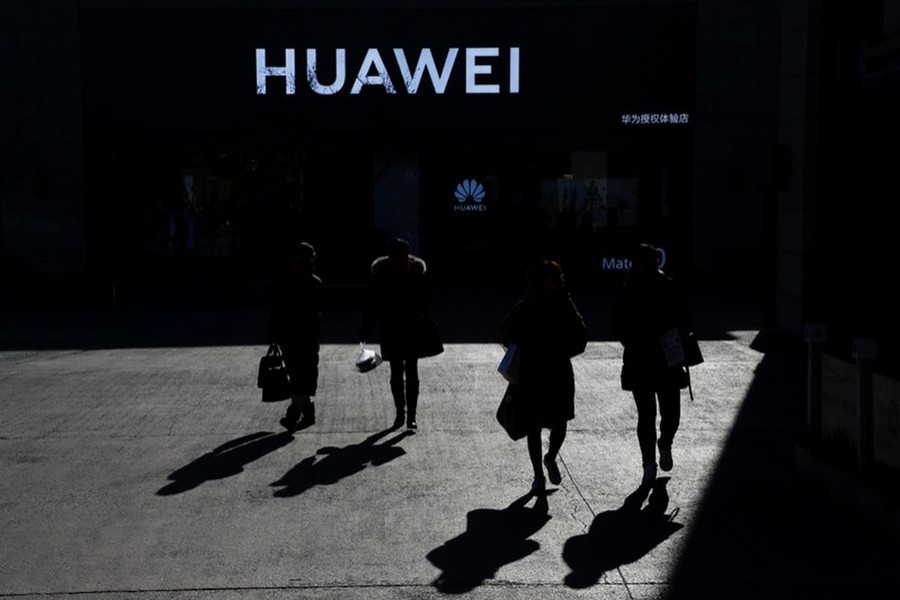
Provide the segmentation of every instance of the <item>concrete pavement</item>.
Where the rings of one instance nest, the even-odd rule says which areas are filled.
[[[503,349],[489,341],[468,342],[452,316],[444,319],[449,340],[444,355],[421,362],[420,431],[387,430],[394,416],[385,367],[363,375],[352,369],[354,314],[329,315],[330,331],[346,333],[322,347],[316,425],[290,436],[277,425],[285,405],[261,403],[254,372],[265,346],[253,338],[265,315],[255,310],[205,314],[104,312],[3,314],[0,361],[0,598],[244,599],[425,598],[458,595],[474,598],[889,598],[900,594],[900,551],[871,535],[800,482],[793,471],[794,441],[803,411],[803,349],[751,327],[753,319],[723,318],[706,324],[701,343],[708,362],[692,370],[695,401],[684,395],[682,424],[674,450],[675,466],[648,495],[637,491],[641,472],[630,397],[618,388],[620,347],[596,332],[586,352],[575,359],[576,413],[559,460],[564,479],[544,497],[529,496],[531,476],[524,442],[509,441],[493,417],[505,384],[495,370]]]

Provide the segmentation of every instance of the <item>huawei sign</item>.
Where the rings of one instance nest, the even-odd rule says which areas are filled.
[[[408,57],[403,49],[395,48],[390,52],[369,48],[359,63],[348,64],[347,49],[338,48],[328,55],[327,73],[333,74],[324,82],[319,78],[320,56],[315,48],[305,49],[304,84],[314,93],[327,96],[345,92],[354,95],[360,94],[365,87],[380,87],[388,94],[398,94],[398,89],[403,89],[406,95],[418,94],[426,78],[430,84],[428,88],[438,95],[444,94],[451,77],[460,70],[464,78],[466,94],[518,94],[520,83],[520,50],[517,46],[504,49],[496,47],[476,47],[472,48],[450,48],[438,59],[429,47],[421,49],[416,57]],[[272,77],[283,81],[285,95],[297,94],[297,59],[295,48],[286,48],[276,62],[268,57],[266,49],[256,48],[256,95],[267,95]],[[393,79],[398,73],[403,84],[398,88]],[[385,56],[393,57],[390,61],[385,61]]]
[[[473,179],[467,179],[458,184],[454,193],[457,203],[452,209],[456,212],[482,212],[486,211],[487,207],[483,202],[486,195],[486,191],[481,183]]]

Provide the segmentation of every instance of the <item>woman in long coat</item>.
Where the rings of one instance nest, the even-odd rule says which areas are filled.
[[[554,261],[544,261],[528,270],[526,295],[514,306],[501,323],[502,342],[505,347],[516,344],[522,360],[519,380],[514,389],[514,399],[526,413],[528,422],[527,447],[534,473],[533,490],[540,492],[546,488],[544,466],[552,484],[560,484],[561,477],[556,460],[567,433],[567,423],[574,418],[575,384],[571,358],[583,352],[587,343],[587,330],[583,319],[566,288],[562,269]],[[548,449],[542,460],[542,429],[550,429]]]
[[[417,430],[417,412],[420,383],[418,373],[418,360],[442,350],[436,330],[429,327],[434,323],[427,316],[431,303],[431,285],[425,261],[411,254],[408,241],[395,237],[388,242],[386,255],[378,258],[371,264],[371,284],[359,339],[363,344],[371,337],[377,323],[379,328],[381,356],[390,366],[390,386],[396,410],[394,428],[401,427],[405,419],[408,430]],[[426,331],[433,331],[435,339],[430,340],[438,349],[425,346]]]

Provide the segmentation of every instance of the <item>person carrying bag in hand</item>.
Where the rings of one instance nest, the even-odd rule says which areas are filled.
[[[587,342],[587,331],[583,318],[568,292],[561,266],[553,261],[543,261],[528,270],[525,297],[517,302],[501,323],[502,342],[505,347],[516,346],[521,355],[521,364],[513,398],[527,424],[527,448],[534,475],[532,490],[538,494],[546,488],[545,466],[551,483],[558,484],[562,481],[556,460],[566,436],[568,421],[574,419],[575,382],[571,359],[585,350]],[[550,429],[548,451],[542,458],[542,429]]]
[[[321,280],[316,274],[316,251],[310,243],[301,242],[293,248],[288,272],[277,282],[273,296],[273,305],[268,330],[268,341],[280,348],[288,375],[291,399],[285,415],[279,422],[291,433],[316,423],[315,405],[312,399],[317,391],[323,285]]]
[[[615,302],[612,317],[612,334],[623,346],[623,360],[621,374],[621,389],[631,392],[637,409],[637,433],[643,468],[642,484],[649,485],[656,479],[657,467],[667,472],[673,468],[672,444],[680,423],[681,409],[680,391],[689,385],[688,373],[683,366],[667,363],[664,338],[668,331],[692,332],[692,315],[678,285],[659,268],[659,251],[651,244],[640,244],[634,253],[631,268]],[[657,404],[659,409],[659,435],[657,436]]]
[[[390,387],[396,411],[393,427],[398,429],[405,422],[408,429],[412,431],[418,429],[417,414],[420,385],[418,371],[418,360],[441,350],[439,340],[429,339],[428,332],[434,334],[434,322],[428,315],[431,302],[431,287],[425,260],[411,254],[409,243],[402,238],[393,238],[387,243],[386,254],[374,260],[371,266],[371,282],[359,337],[361,347],[365,346],[377,323],[379,327],[381,356],[390,366]]]

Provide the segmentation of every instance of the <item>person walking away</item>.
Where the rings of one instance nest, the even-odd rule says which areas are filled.
[[[659,453],[659,468],[667,472],[673,468],[672,444],[679,426],[681,414],[681,392],[688,384],[686,369],[679,366],[669,367],[666,362],[661,337],[666,332],[678,327],[683,332],[692,330],[692,316],[678,284],[659,268],[659,253],[652,244],[640,244],[634,253],[631,267],[615,301],[612,316],[612,336],[623,345],[623,360],[621,374],[621,388],[631,392],[637,409],[637,433],[643,468],[642,484],[652,484],[657,474],[657,449]],[[659,432],[657,435],[657,404],[659,411]]]
[[[529,457],[534,473],[532,491],[541,492],[546,488],[545,468],[552,484],[561,483],[561,475],[556,461],[566,436],[568,422],[574,418],[575,383],[571,359],[584,351],[587,343],[587,331],[584,320],[567,290],[563,271],[558,263],[544,260],[527,271],[525,295],[513,307],[501,322],[502,344],[507,347],[515,343],[521,355],[520,379],[516,386],[515,402],[520,402],[529,423],[529,430],[526,438]],[[550,429],[548,451],[542,458],[542,429]]]
[[[293,249],[288,270],[276,284],[273,296],[273,304],[268,331],[268,343],[276,343],[281,349],[290,384],[291,401],[280,424],[291,433],[316,423],[315,404],[312,400],[317,390],[320,341],[322,320],[321,315],[322,307],[323,283],[316,273],[316,251],[310,243],[300,242]]]
[[[425,261],[419,257],[411,254],[408,240],[393,237],[386,245],[386,254],[374,260],[371,266],[370,292],[364,314],[360,335],[361,344],[366,344],[378,323],[382,358],[390,365],[390,387],[396,411],[393,427],[398,429],[405,422],[409,430],[417,430],[417,412],[420,384],[418,372],[418,360],[424,356],[420,342],[431,302],[431,290],[430,279]]]

